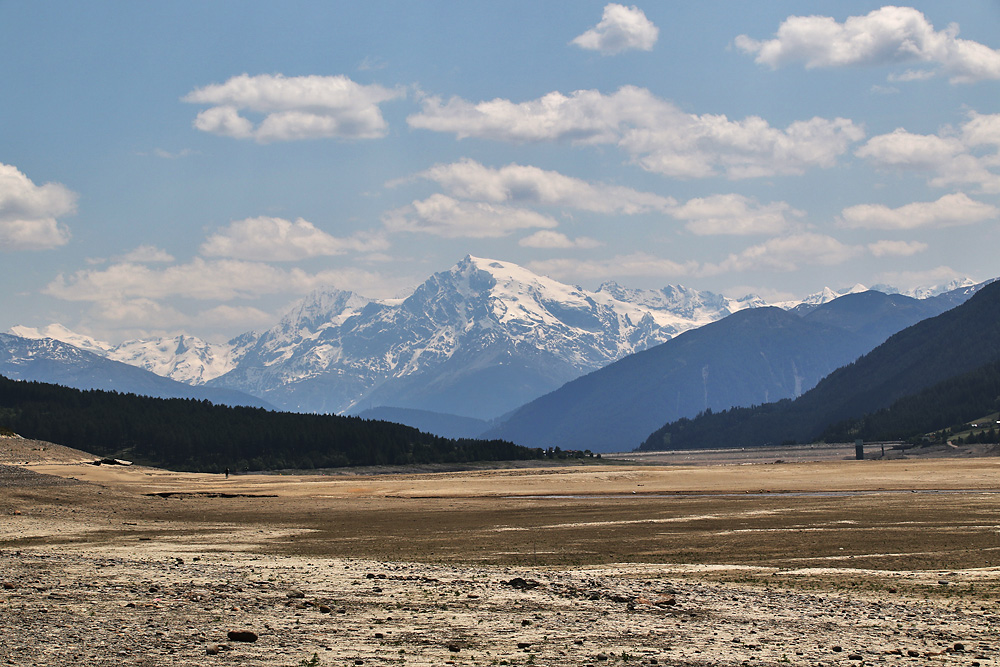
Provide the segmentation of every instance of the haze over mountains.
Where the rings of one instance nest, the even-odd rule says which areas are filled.
[[[973,289],[968,281],[927,299],[869,291],[859,284],[842,294],[829,290],[775,309],[754,295],[736,299],[679,286],[639,291],[608,282],[593,292],[542,277],[512,263],[469,256],[448,270],[433,275],[404,300],[372,300],[348,291],[329,289],[314,291],[266,332],[248,332],[220,346],[187,335],[110,345],[54,325],[40,330],[17,327],[12,331],[25,339],[58,338],[106,362],[122,362],[204,392],[225,391],[230,400],[247,395],[286,411],[355,414],[402,422],[454,437],[479,435],[496,419],[488,435],[531,445],[610,451],[633,447],[664,421],[704,411],[798,396],[836,368],[850,362],[898,330],[959,304]],[[121,382],[103,387],[158,395],[145,378],[132,389]],[[20,362],[21,373],[29,362],[44,370],[40,355],[26,351]],[[40,369],[32,379],[61,382]]]

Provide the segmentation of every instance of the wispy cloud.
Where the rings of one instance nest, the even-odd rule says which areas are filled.
[[[312,223],[300,218],[293,222],[285,219],[272,217],[256,217],[232,222],[227,227],[212,235],[201,245],[200,254],[209,257],[223,257],[261,261],[295,261],[313,257],[340,255],[349,252],[364,252],[384,250],[389,244],[381,234],[357,234],[349,238],[337,238],[319,229]]]
[[[905,230],[930,227],[947,227],[972,224],[1000,217],[1000,210],[995,206],[974,200],[963,193],[947,194],[932,202],[916,202],[893,208],[880,204],[865,204],[853,206],[844,209],[841,214],[842,226],[854,228],[892,230]]]
[[[413,202],[409,205],[387,212],[383,219],[386,229],[391,232],[403,232],[422,233],[451,238],[497,238],[506,236],[518,230],[534,228],[553,228],[558,226],[557,220],[528,209],[483,202],[460,201],[442,194],[434,194],[426,199]]]
[[[468,158],[454,163],[437,165],[415,175],[439,184],[453,197],[498,203],[530,204],[562,207],[608,214],[635,214],[653,211],[665,211],[676,203],[673,198],[636,190],[631,188],[590,182],[567,176],[558,172],[525,165],[512,164],[499,168],[490,168]]]

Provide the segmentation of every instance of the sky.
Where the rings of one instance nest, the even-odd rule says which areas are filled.
[[[558,2],[168,2],[0,2],[0,280],[0,329],[55,323],[111,342],[183,332],[216,341],[273,325],[290,304],[315,288],[335,287],[373,298],[402,297],[433,273],[450,268],[468,254],[514,262],[543,275],[593,290],[606,280],[641,289],[677,284],[739,297],[752,292],[774,302],[861,283],[911,289],[967,277],[979,282],[1000,274],[1000,1],[918,2],[899,7],[851,1],[654,3]]]

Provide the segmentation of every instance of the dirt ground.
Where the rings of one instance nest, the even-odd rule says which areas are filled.
[[[231,476],[177,473],[137,466],[94,466],[92,455],[44,443],[0,438],[0,664],[93,665],[752,665],[919,664],[994,665],[1000,650],[1000,459],[965,450],[890,460],[846,461],[843,452],[802,452],[781,460],[707,454],[701,458],[428,473]],[[253,632],[253,643],[229,637],[229,631]]]

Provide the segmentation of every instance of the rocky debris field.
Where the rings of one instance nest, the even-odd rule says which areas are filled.
[[[0,662],[13,665],[686,665],[993,665],[1000,649],[997,607],[963,597],[917,597],[897,594],[890,588],[878,594],[857,595],[828,587],[819,591],[712,581],[696,568],[622,565],[593,568],[502,568],[218,553],[169,555],[153,544],[149,553],[53,547],[0,551]],[[952,572],[939,586],[974,583],[973,573]]]

